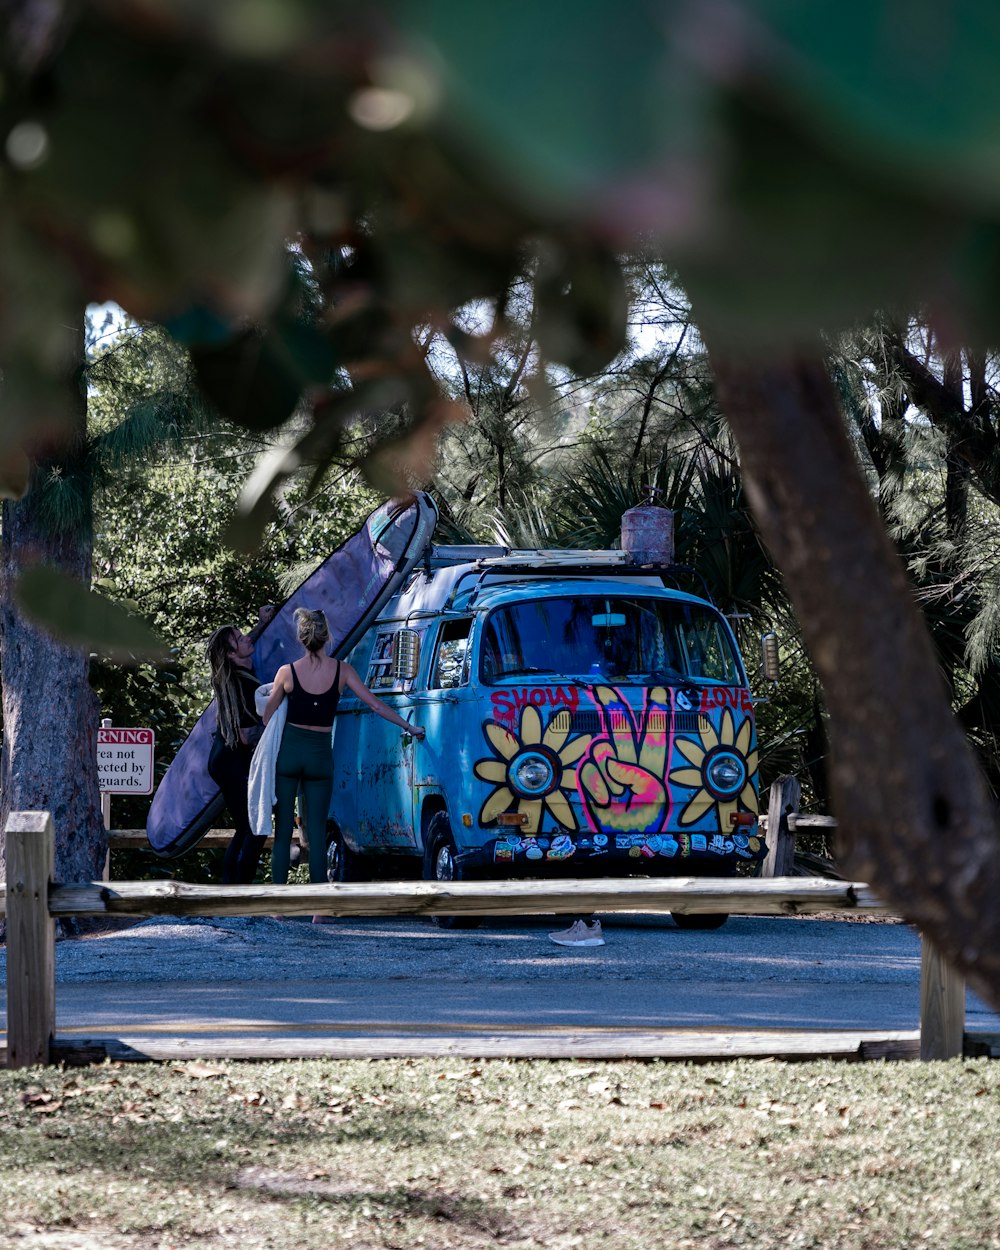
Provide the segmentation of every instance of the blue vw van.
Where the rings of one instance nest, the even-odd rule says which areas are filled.
[[[672,586],[671,570],[638,566],[622,551],[510,551],[503,548],[434,546],[348,656],[365,682],[403,716],[427,730],[423,742],[405,736],[345,690],[334,728],[335,785],[331,809],[330,870],[335,881],[413,875],[442,880],[523,874],[614,875],[626,873],[725,876],[767,854],[758,826],[757,741],[747,673],[730,625],[710,602]],[[701,927],[726,919],[691,915],[681,919]]]

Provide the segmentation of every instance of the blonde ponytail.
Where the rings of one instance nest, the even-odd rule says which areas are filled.
[[[298,640],[310,654],[315,655],[329,644],[331,637],[329,626],[325,613],[320,610],[311,610],[304,608],[297,608],[294,614],[297,630]]]

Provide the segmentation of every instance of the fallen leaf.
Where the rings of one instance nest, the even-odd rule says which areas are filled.
[[[56,1112],[62,1108],[64,1102],[60,1099],[50,1101],[29,1103],[31,1110],[40,1114]]]
[[[222,1067],[195,1060],[174,1069],[174,1071],[199,1079],[205,1079],[223,1076],[227,1074],[226,1069]]]

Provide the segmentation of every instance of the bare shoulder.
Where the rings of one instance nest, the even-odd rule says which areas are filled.
[[[345,684],[349,684],[351,680],[358,681],[360,680],[356,671],[352,665],[345,661],[340,661],[339,682],[341,689]]]

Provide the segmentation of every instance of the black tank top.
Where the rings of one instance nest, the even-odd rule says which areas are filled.
[[[339,703],[340,691],[339,679],[341,662],[337,661],[337,669],[333,683],[324,693],[314,694],[307,691],[301,686],[294,665],[290,665],[293,679],[293,689],[287,696],[287,720],[292,724],[311,727],[325,727],[331,725]]]

